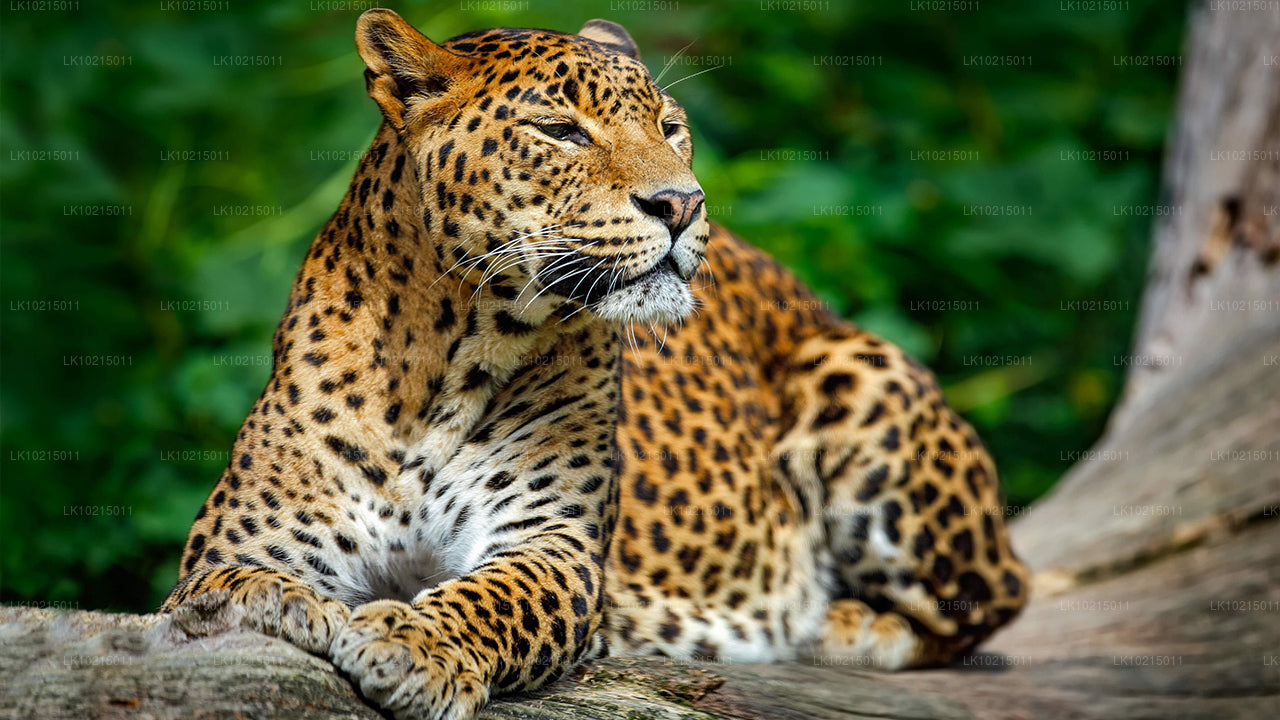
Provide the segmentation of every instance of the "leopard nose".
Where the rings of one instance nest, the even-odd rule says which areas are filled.
[[[706,197],[701,189],[691,192],[685,192],[671,189],[661,191],[646,198],[632,195],[633,201],[641,211],[662,221],[667,227],[673,242],[694,221]]]

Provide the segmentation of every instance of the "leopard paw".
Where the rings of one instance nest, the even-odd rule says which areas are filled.
[[[824,658],[891,671],[904,669],[918,663],[921,656],[922,643],[910,625],[902,616],[892,612],[877,614],[863,602],[851,599],[842,599],[833,602],[828,611],[827,624],[817,649],[819,654]]]
[[[350,612],[342,602],[321,595],[307,585],[271,576],[246,576],[242,584],[233,591],[232,600],[246,607],[242,625],[258,632],[285,640],[313,654],[327,656],[332,642],[346,623]]]
[[[459,649],[448,645],[442,629],[409,604],[398,601],[380,600],[358,607],[332,646],[332,661],[352,679],[366,699],[391,713],[399,720],[467,720],[474,717],[489,699],[488,685],[468,656]]]

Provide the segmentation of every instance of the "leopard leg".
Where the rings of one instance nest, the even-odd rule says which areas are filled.
[[[786,388],[784,412],[788,429],[777,445],[780,473],[796,496],[822,508],[822,551],[830,554],[833,592],[825,633],[817,644],[820,654],[860,658],[870,666],[892,669],[943,664],[970,650],[1016,614],[1026,602],[1027,571],[1013,554],[1003,524],[994,466],[972,429],[945,405],[940,390],[929,372],[884,341],[852,328],[835,328],[802,344]]]
[[[212,567],[189,574],[173,589],[161,607],[161,612],[174,612],[189,600],[206,593],[224,591],[228,593],[230,601],[244,607],[243,626],[270,636],[281,638],[314,654],[327,655],[333,640],[348,620],[349,610],[343,603],[318,593],[308,585],[280,572],[259,567],[226,565]]]
[[[414,533],[438,548],[453,578],[420,592],[411,603],[381,599],[356,608],[332,648],[332,659],[373,703],[401,719],[458,720],[474,716],[492,695],[536,688],[559,677],[589,654],[601,652],[597,633],[602,615],[604,554],[617,517],[617,485],[614,468],[614,398],[591,394],[543,396],[537,404],[515,391],[494,400],[491,433],[502,445],[468,444],[442,471],[430,473],[430,490],[412,514]],[[566,364],[547,363],[521,375],[521,383],[542,383]]]
[[[375,601],[357,608],[333,647],[333,662],[356,680],[363,694],[398,718],[462,719],[474,716],[493,694],[535,688],[559,677],[589,653],[598,654],[600,568],[562,538],[545,538],[523,551],[505,552],[471,573],[427,590],[411,603],[389,600]]]

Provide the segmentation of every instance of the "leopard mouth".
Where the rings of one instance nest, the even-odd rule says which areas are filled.
[[[536,274],[540,283],[548,292],[577,302],[584,305],[590,305],[606,295],[610,285],[617,286],[616,271],[606,258],[593,257],[580,252],[572,261],[556,263],[539,269]]]
[[[571,262],[563,262],[544,269],[538,275],[546,291],[566,298],[586,307],[604,319],[631,322],[679,322],[692,311],[692,296],[687,280],[672,255],[668,255],[643,272],[628,278],[622,277],[620,268],[608,263],[608,259],[583,254]]]
[[[682,276],[678,268],[672,255],[668,254],[665,258],[657,263],[651,268],[634,277],[622,281],[614,290],[620,290],[647,281],[657,275],[665,272],[673,274],[684,282],[689,279]]]
[[[618,286],[590,306],[593,312],[603,319],[627,323],[631,322],[645,324],[682,322],[692,311],[694,306],[693,295],[688,282],[684,280],[674,265],[665,260],[652,268]]]
[[[570,262],[562,262],[541,270],[538,274],[539,281],[547,291],[588,306],[594,305],[608,295],[648,283],[664,273],[672,276],[682,282],[687,280],[680,271],[673,257],[669,254],[648,269],[631,277],[623,277],[621,269],[608,262],[609,258],[594,257],[584,253]]]

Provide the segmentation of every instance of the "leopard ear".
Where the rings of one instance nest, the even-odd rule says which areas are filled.
[[[618,24],[603,19],[593,19],[585,23],[578,33],[581,36],[606,46],[607,48],[639,60],[640,58],[639,48],[625,28]]]
[[[383,7],[365,11],[358,19],[356,31],[357,50],[367,67],[365,74],[367,92],[377,102],[387,120],[399,130],[404,130],[407,115],[414,105],[445,93],[452,79],[465,69],[467,59],[449,52],[420,33],[396,13]]]

